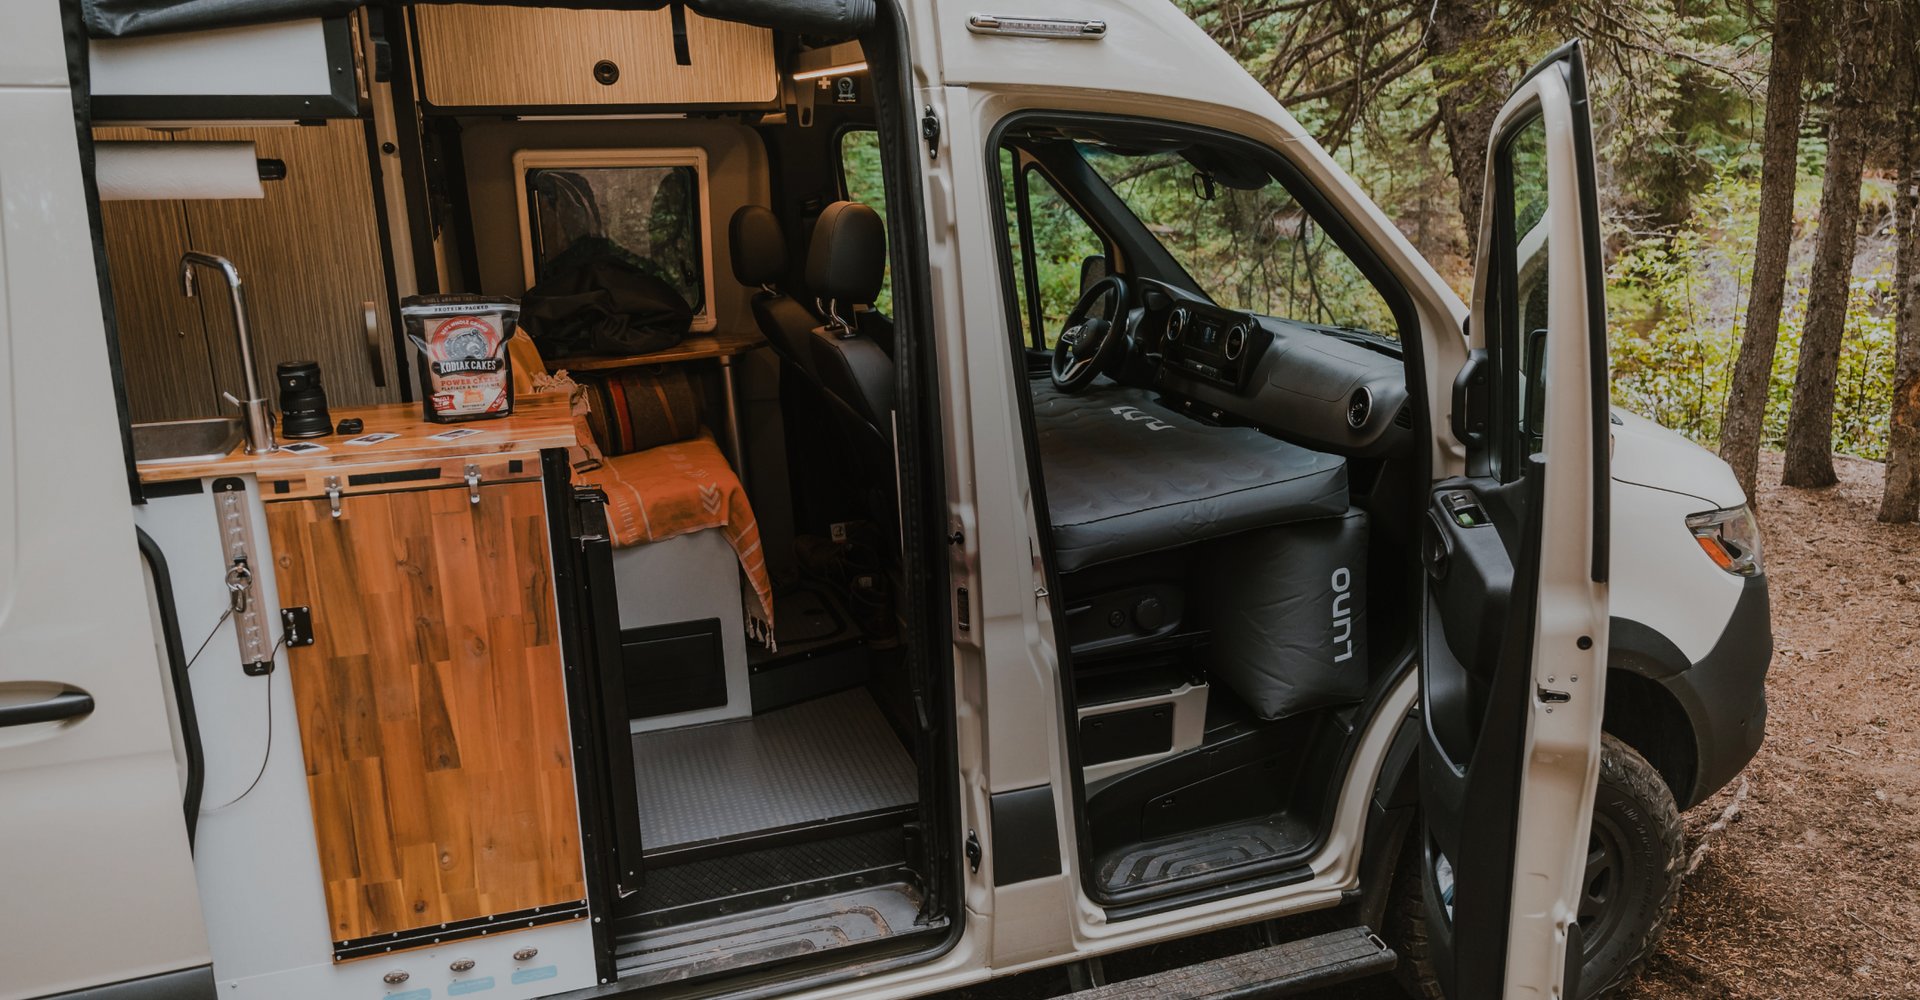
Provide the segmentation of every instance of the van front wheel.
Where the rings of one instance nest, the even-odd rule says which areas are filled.
[[[1579,1000],[1598,1000],[1632,978],[1653,953],[1676,907],[1684,864],[1683,827],[1672,796],[1658,772],[1632,748],[1605,733],[1579,913],[1584,950]],[[1433,973],[1418,868],[1419,836],[1411,836],[1397,866],[1383,934],[1402,958],[1394,974],[1411,996],[1425,1000],[1443,997]]]

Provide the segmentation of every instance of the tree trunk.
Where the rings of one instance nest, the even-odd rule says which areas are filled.
[[[1786,439],[1783,485],[1802,487],[1824,487],[1838,482],[1832,460],[1832,420],[1839,351],[1843,340],[1860,211],[1861,176],[1868,140],[1876,19],[1866,1],[1844,0],[1835,5],[1836,77],[1826,165],[1820,209],[1819,234],[1810,278],[1806,321],[1801,340]]]
[[[1763,432],[1793,230],[1793,216],[1798,169],[1798,134],[1804,105],[1802,87],[1810,26],[1801,0],[1780,0],[1776,8],[1768,75],[1759,214],[1750,302],[1720,437],[1720,457],[1731,466],[1749,503],[1755,502],[1758,456]]]
[[[1896,290],[1896,356],[1893,400],[1880,521],[1910,522],[1920,518],[1920,110],[1920,8],[1920,4],[1911,0],[1903,5],[1902,30],[1896,51],[1902,64],[1897,67],[1903,94],[1896,117],[1899,152],[1894,205],[1897,239],[1895,272]]]
[[[1511,87],[1505,69],[1462,70],[1445,68],[1454,54],[1487,36],[1491,24],[1492,9],[1478,0],[1437,0],[1433,6],[1426,48],[1432,75],[1440,90],[1437,102],[1454,172],[1459,184],[1459,205],[1467,237],[1469,261],[1477,259],[1488,147],[1493,124]]]

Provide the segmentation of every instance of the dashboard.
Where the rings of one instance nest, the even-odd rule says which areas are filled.
[[[1131,333],[1151,367],[1150,384],[1173,397],[1167,400],[1195,415],[1218,422],[1250,424],[1316,450],[1358,457],[1383,457],[1405,453],[1412,445],[1413,414],[1407,405],[1406,372],[1396,344],[1362,332],[1223,309],[1191,293],[1154,280],[1141,279],[1140,307],[1130,316]]]

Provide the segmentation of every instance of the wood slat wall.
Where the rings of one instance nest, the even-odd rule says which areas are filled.
[[[536,106],[618,104],[757,103],[773,100],[779,92],[770,30],[704,18],[690,12],[686,15],[690,66],[676,65],[669,11],[598,11],[455,4],[412,7],[420,38],[423,94],[430,103],[441,106]],[[619,66],[619,79],[610,86],[595,81],[592,67],[603,59]]]
[[[585,898],[564,690],[541,485],[530,482],[482,486],[482,502],[472,505],[464,488],[349,496],[336,520],[324,499],[267,503],[281,606],[310,606],[316,644],[288,650],[332,934],[339,941]]]
[[[109,270],[114,279],[115,306],[130,410],[135,421],[219,415],[221,402],[214,384],[202,311],[208,297],[185,298],[178,277],[178,261],[189,244],[184,201],[108,201],[101,204]]]
[[[186,129],[161,133],[139,128],[96,129],[97,140],[254,141],[258,157],[285,160],[288,178],[263,184],[265,199],[104,203],[103,218],[134,421],[144,421],[230,414],[235,411],[218,396],[221,389],[242,397],[243,383],[224,284],[204,274],[196,310],[201,325],[180,338],[178,260],[190,248],[232,259],[241,274],[255,331],[257,373],[264,393],[271,399],[274,367],[283,360],[320,361],[330,405],[349,406],[399,401],[387,292],[362,121],[334,120],[323,126]],[[376,303],[379,350],[386,386],[374,386],[362,303]],[[149,368],[134,364],[135,357],[158,362]],[[207,373],[185,372],[199,362]]]

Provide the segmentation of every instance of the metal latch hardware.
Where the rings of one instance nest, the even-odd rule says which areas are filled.
[[[968,861],[970,873],[977,874],[979,869],[983,854],[982,847],[975,831],[969,829],[964,847],[966,857]]]
[[[1108,27],[1106,22],[1097,20],[1021,17],[1001,15],[975,14],[968,18],[968,28],[971,33],[1029,37],[1100,40],[1105,37]]]
[[[342,516],[341,500],[342,494],[341,480],[339,476],[326,476],[323,481],[326,493],[329,499],[331,516],[336,519]]]
[[[481,499],[480,491],[481,477],[480,466],[476,463],[466,463],[464,467],[464,477],[469,490],[470,504],[479,504]]]
[[[282,608],[280,613],[283,629],[283,642],[289,648],[310,646],[314,644],[315,638],[312,631],[310,607],[306,606]]]
[[[930,160],[937,160],[938,150],[938,143],[941,133],[941,123],[932,105],[925,105],[921,122],[922,136],[927,145]]]
[[[1551,690],[1542,687],[1537,689],[1537,696],[1541,702],[1549,704],[1561,704],[1569,702],[1571,697],[1567,692]]]

